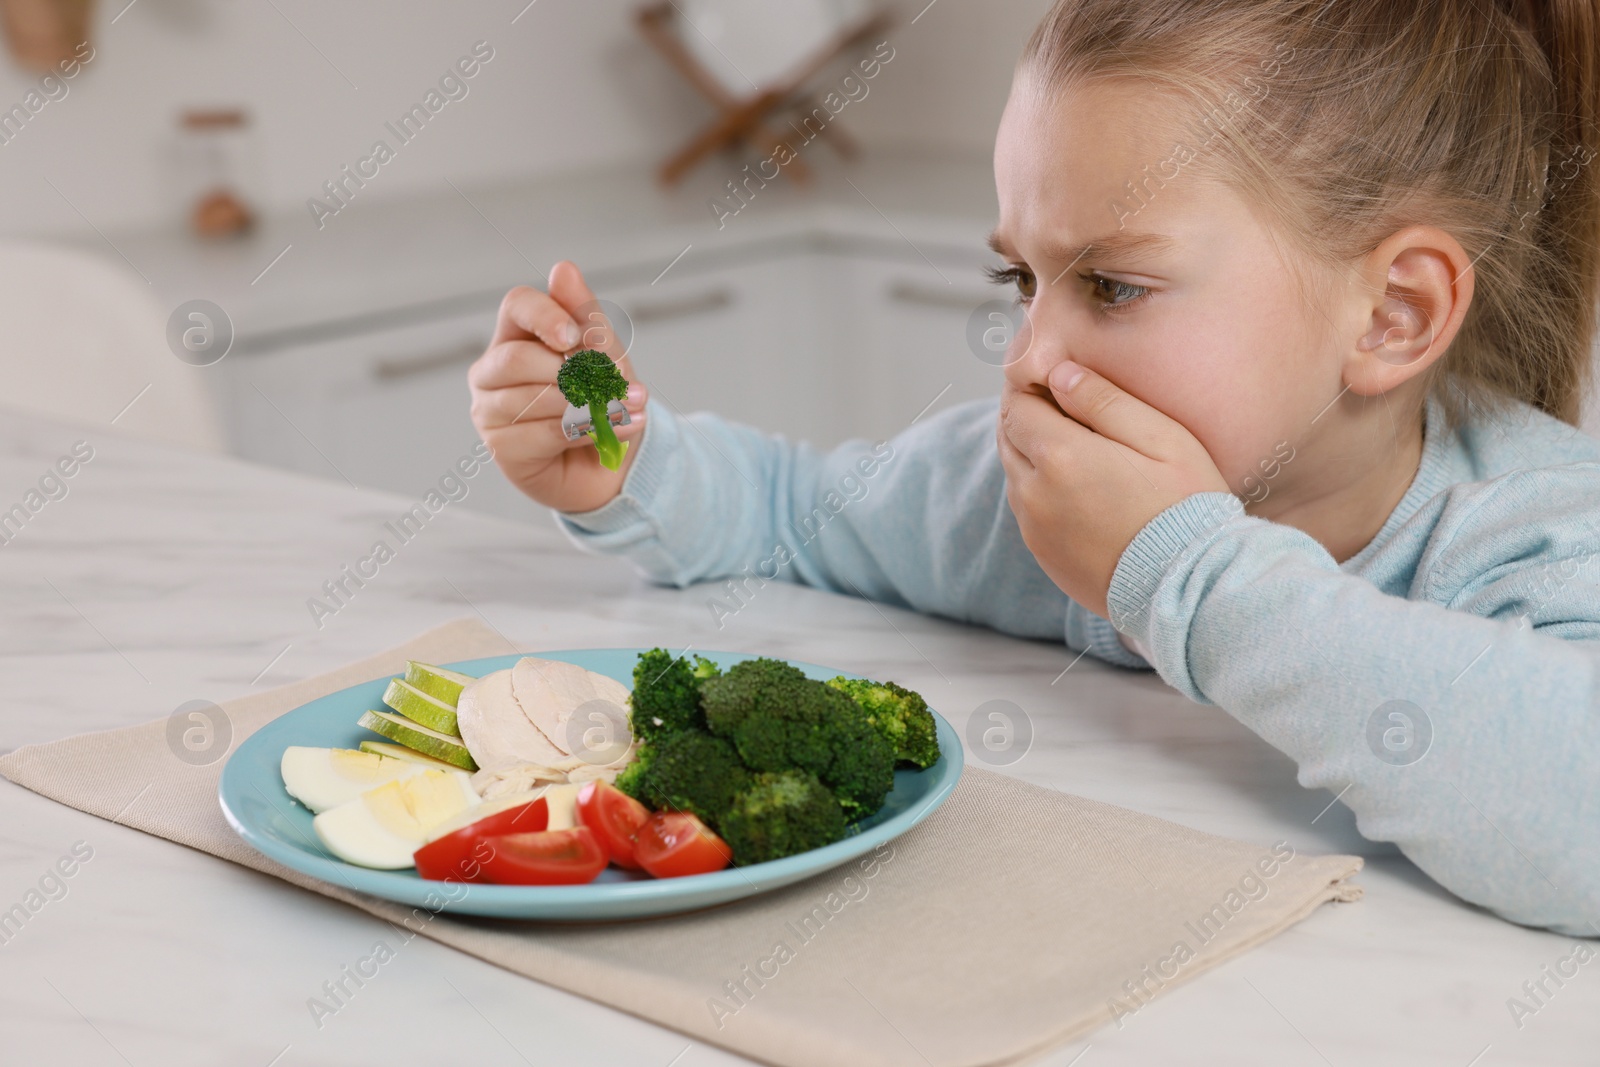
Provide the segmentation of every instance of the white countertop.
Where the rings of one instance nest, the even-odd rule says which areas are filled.
[[[319,228],[309,210],[268,216],[246,238],[204,242],[177,228],[92,235],[74,243],[143,274],[165,308],[203,297],[221,305],[234,322],[240,355],[313,330],[371,328],[492,305],[514,284],[544,285],[544,272],[561,258],[577,261],[598,293],[609,285],[647,283],[667,267],[684,272],[729,261],[756,246],[778,241],[831,240],[881,246],[900,256],[984,256],[984,236],[997,220],[992,165],[986,157],[929,155],[869,152],[848,165],[823,152],[812,157],[814,178],[808,187],[781,176],[762,185],[758,177],[741,187],[748,201],[736,214],[719,219],[708,203],[716,196],[737,207],[724,183],[747,176],[725,157],[709,160],[669,191],[655,185],[651,167],[636,163],[525,181],[500,187],[444,186],[431,196],[383,200],[380,186],[361,192]]]
[[[1292,763],[1217,709],[1192,705],[1151,676],[1073,660],[1061,645],[1021,640],[781,582],[771,586],[721,632],[705,606],[706,590],[650,587],[623,562],[578,554],[551,524],[528,527],[457,509],[444,512],[319,632],[304,603],[409,502],[401,497],[121,438],[108,427],[74,427],[9,413],[0,425],[0,511],[12,505],[75,440],[89,439],[97,455],[0,553],[6,601],[0,671],[0,749],[154,719],[193,699],[222,700],[364,657],[456,616],[477,612],[524,649],[680,644],[787,656],[901,681],[918,689],[960,729],[979,703],[1004,697],[1030,714],[1034,747],[1004,773],[1263,845],[1286,839],[1299,851],[1362,853],[1364,902],[1324,907],[1277,938],[1159,997],[1119,1030],[1110,1026],[1036,1060],[1047,1067],[1214,1064],[1484,1067],[1595,1063],[1600,963],[1587,965],[1518,1030],[1505,1002],[1571,950],[1571,939],[1513,926],[1453,899],[1388,846],[1362,841],[1345,806],[1296,785]],[[342,965],[366,953],[387,927],[362,912],[200,853],[85,815],[0,781],[0,911],[18,901],[78,840],[95,854],[0,952],[0,1059],[8,1064],[339,1065],[579,1063],[690,1067],[746,1061],[418,938],[319,1030],[305,1004]]]

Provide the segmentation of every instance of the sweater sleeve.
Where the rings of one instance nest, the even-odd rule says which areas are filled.
[[[1403,597],[1344,571],[1318,542],[1299,530],[1244,515],[1239,500],[1222,493],[1197,494],[1163,512],[1134,539],[1118,564],[1108,596],[1113,624],[1145,643],[1157,670],[1171,684],[1198,701],[1217,704],[1296,761],[1301,785],[1332,790],[1353,810],[1364,837],[1391,842],[1449,891],[1515,922],[1582,936],[1600,936],[1600,775],[1600,575],[1595,528],[1600,525],[1600,464],[1586,463],[1513,474],[1448,490],[1417,523],[1435,523]]]
[[[1068,601],[1028,552],[1004,494],[1004,477],[993,438],[998,399],[971,400],[922,419],[885,442],[852,439],[825,451],[704,412],[683,415],[651,398],[646,431],[618,496],[596,510],[555,514],[556,522],[576,544],[588,551],[626,556],[649,581],[678,587],[726,578],[707,592],[706,608],[718,627],[756,598],[767,581],[786,580],[981,625],[1015,635],[1062,640]]]

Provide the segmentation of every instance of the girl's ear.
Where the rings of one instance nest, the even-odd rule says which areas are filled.
[[[1416,377],[1442,356],[1463,322],[1473,294],[1472,262],[1455,238],[1437,227],[1411,226],[1396,232],[1370,252],[1361,266],[1361,276],[1367,285],[1361,296],[1364,330],[1347,353],[1343,377],[1350,391],[1363,396],[1379,396]]]

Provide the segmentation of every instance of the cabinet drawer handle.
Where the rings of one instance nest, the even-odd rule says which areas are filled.
[[[934,288],[901,281],[893,283],[889,289],[889,297],[897,302],[971,312],[986,301],[997,299],[994,294],[975,295],[971,293]]]
[[[732,291],[725,286],[705,293],[677,300],[638,304],[628,310],[629,317],[635,323],[666,320],[718,309],[730,305],[734,299]]]
[[[405,379],[474,360],[487,348],[487,340],[471,340],[445,350],[415,357],[382,360],[373,365],[371,373],[375,379],[386,381]]]

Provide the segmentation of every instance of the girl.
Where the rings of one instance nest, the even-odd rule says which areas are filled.
[[[630,389],[632,449],[616,473],[559,430],[565,400],[550,387],[563,354],[585,343],[572,316],[594,298],[571,263],[557,265],[548,294],[520,287],[505,298],[494,342],[471,371],[474,421],[505,472],[584,547],[628,556],[653,580],[676,585],[732,575],[784,578],[1065,644],[1115,664],[1149,668],[1196,701],[1219,705],[1298,762],[1300,783],[1337,792],[1368,838],[1392,841],[1447,889],[1516,922],[1600,936],[1600,443],[1575,431],[1600,293],[1600,0],[1432,0],[1059,0],[1024,49],[996,138],[999,221],[991,240],[1027,316],[1008,353],[1001,397],[951,407],[870,450],[858,439],[825,453],[702,412],[688,418]],[[865,486],[845,507],[819,507],[839,486]]]

